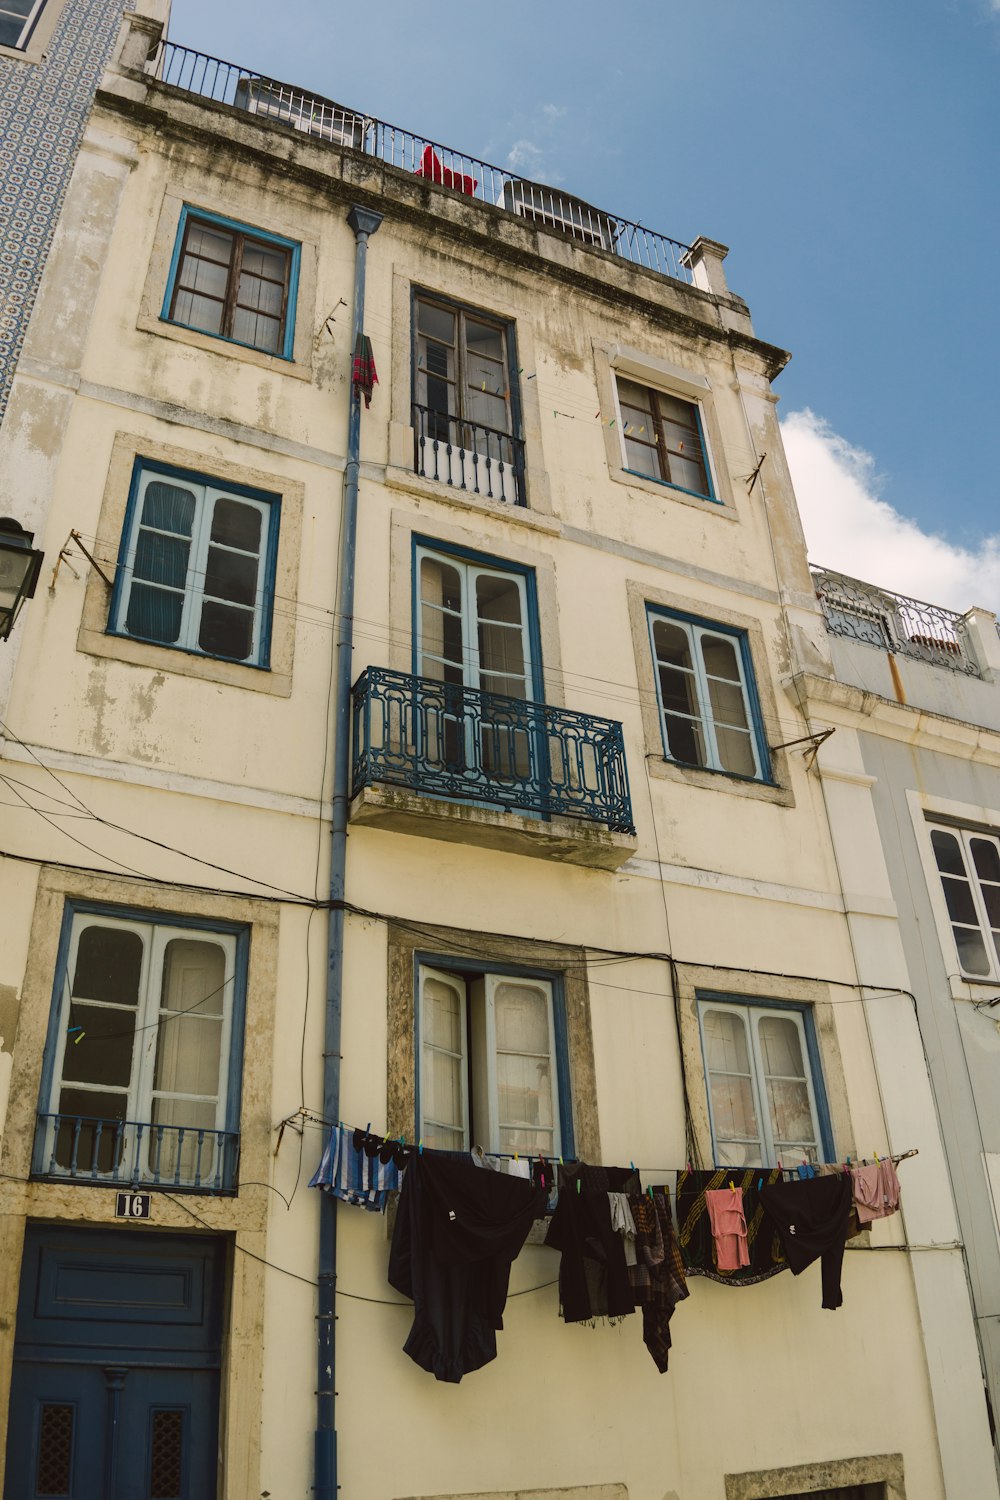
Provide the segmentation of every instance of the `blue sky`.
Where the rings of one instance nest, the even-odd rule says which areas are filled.
[[[778,383],[783,417],[799,413],[789,446],[803,517],[837,504],[829,473],[809,470],[810,450],[899,517],[901,542],[915,530],[973,568],[964,586],[993,590],[1000,607],[1000,553],[994,470],[1000,222],[997,187],[1000,0],[627,0],[615,7],[585,0],[508,0],[502,8],[464,0],[354,5],[323,0],[285,0],[280,8],[255,0],[173,0],[172,39],[307,87],[495,163],[565,187],[595,203],[688,242],[701,233],[729,244],[728,282],[749,301],[759,335],[794,352]],[[850,522],[860,561],[867,564],[863,511]],[[879,580],[917,593],[914,582],[885,578]],[[851,549],[852,534],[824,544]]]

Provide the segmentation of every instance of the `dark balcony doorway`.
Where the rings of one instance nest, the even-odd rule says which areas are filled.
[[[7,1443],[5,1500],[213,1500],[217,1493],[217,1451],[225,1245],[218,1239],[149,1233],[134,1228],[81,1230],[29,1225],[24,1246]]]

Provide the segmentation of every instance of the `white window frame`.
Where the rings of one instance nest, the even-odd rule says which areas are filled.
[[[23,23],[19,36],[14,42],[2,44],[2,47],[20,51],[25,49],[30,41],[33,30],[48,0],[35,0],[35,4],[31,8]],[[4,0],[0,0],[0,14],[10,15],[4,4]],[[21,18],[13,16],[15,20]]]
[[[717,740],[706,671],[700,643],[707,635],[725,639],[733,645],[739,673],[739,678],[754,764],[754,775],[742,779],[768,782],[769,778],[762,766],[762,750],[753,701],[747,678],[745,639],[744,633],[708,622],[693,622],[670,612],[653,607],[647,609],[648,630],[661,733],[665,756],[679,766],[691,766],[695,769],[718,771],[726,775],[738,775],[722,765]],[[698,722],[701,726],[705,745],[707,764],[703,766],[680,759],[671,752],[667,723],[667,715],[663,702],[654,626],[657,621],[665,621],[682,629],[688,635],[699,714]]]
[[[420,1117],[418,1123],[418,1139],[425,1133],[424,1100],[426,1096],[427,1054],[435,1049],[423,1039],[424,982],[428,977],[451,987],[460,998],[462,1057],[464,1150],[477,1145],[488,1151],[502,1152],[500,1129],[517,1130],[520,1124],[501,1122],[497,1073],[496,996],[501,984],[520,984],[540,990],[546,997],[552,1114],[552,1147],[541,1154],[549,1158],[560,1155],[562,1135],[559,1102],[558,1062],[552,981],[540,977],[487,972],[469,981],[461,973],[419,964],[418,1046],[420,1077]],[[536,1133],[548,1128],[522,1121],[520,1128]],[[525,1147],[525,1157],[539,1154]],[[470,1074],[472,1079],[472,1098],[469,1089]],[[478,1133],[483,1139],[472,1139]]]
[[[113,609],[112,633],[166,649],[183,650],[218,661],[234,661],[241,665],[261,666],[265,633],[265,612],[273,607],[268,588],[269,561],[274,547],[273,529],[278,523],[278,503],[251,496],[201,477],[182,475],[143,463],[128,519]],[[152,483],[167,483],[190,491],[196,499],[184,589],[170,587],[169,591],[184,596],[177,640],[167,641],[131,634],[126,625],[133,583],[145,584],[147,580],[134,578],[135,559],[141,531],[155,529],[143,526],[142,515],[146,492]],[[216,502],[225,498],[259,511],[262,518],[261,546],[258,554],[251,651],[246,658],[225,657],[205,650],[198,644],[203,603],[217,602],[233,609],[250,610],[230,600],[215,600],[205,589],[209,545],[246,556],[250,555],[211,540],[211,522]]]
[[[779,1159],[766,1089],[767,1076],[759,1036],[760,1020],[774,1018],[791,1021],[797,1030],[804,1067],[814,1135],[813,1143],[817,1161],[821,1160],[824,1145],[816,1094],[816,1086],[803,1013],[798,1009],[755,1004],[730,1003],[720,999],[705,997],[698,1000],[698,1014],[712,1145],[714,1159],[719,1148],[712,1099],[712,1076],[729,1076],[722,1070],[710,1070],[704,1020],[707,1012],[714,1011],[737,1017],[743,1025],[748,1044],[748,1057],[751,1065],[750,1084],[759,1133],[757,1139],[763,1166],[776,1166]],[[784,1166],[797,1165],[803,1154],[798,1143],[786,1143],[780,1150],[794,1152],[794,1161],[783,1161]],[[741,1144],[751,1146],[750,1140]]]
[[[636,478],[647,483],[667,487],[694,501],[717,505],[725,503],[720,497],[718,481],[708,434],[707,416],[704,402],[688,389],[671,389],[669,385],[657,383],[647,375],[632,373],[628,367],[611,366],[615,422],[624,479]],[[709,489],[707,494],[694,491],[660,475],[648,475],[631,468],[626,443],[625,421],[622,416],[619,383],[623,380],[660,396],[680,401],[693,409],[701,446],[702,457]]]
[[[424,648],[423,610],[424,602],[421,589],[422,561],[429,559],[452,568],[459,574],[462,590],[461,614],[463,645],[462,660],[463,686],[483,691],[479,646],[476,583],[480,577],[501,579],[516,584],[521,612],[522,649],[525,666],[525,701],[535,701],[537,664],[533,660],[530,608],[526,577],[522,572],[482,564],[433,547],[417,544],[415,565],[416,625],[416,659],[418,667],[422,665],[425,654],[444,663],[444,658]],[[428,607],[438,608],[431,602]]]
[[[935,872],[944,908],[943,917],[962,977],[973,981],[994,983],[1000,981],[1000,958],[993,935],[995,930],[991,924],[982,891],[981,878],[977,873],[970,843],[975,838],[991,845],[1000,855],[1000,837],[981,829],[964,827],[937,821],[927,823],[931,862]],[[939,868],[931,836],[936,831],[956,838],[961,851],[965,872],[965,876],[979,925],[974,929],[952,917],[948,905],[945,882],[946,876]],[[955,927],[977,931],[985,949],[988,965],[988,973],[977,973],[963,967],[962,956],[955,935]]]
[[[213,942],[225,955],[225,976],[222,986],[219,1079],[214,1125],[205,1129],[226,1131],[235,985],[237,981],[237,935],[209,927],[139,920],[101,912],[74,912],[62,984],[50,1083],[42,1113],[60,1116],[59,1097],[63,1086],[99,1097],[103,1092],[118,1098],[126,1092],[126,1121],[149,1127],[151,1139],[153,1102],[160,1097],[201,1104],[213,1103],[213,1097],[154,1088],[156,1053],[161,1013],[163,963],[167,946],[172,939]],[[89,1001],[71,997],[81,933],[92,926],[135,933],[143,943],[138,1002],[135,1007],[100,1001],[102,1010],[120,1009],[123,1016],[134,1016],[136,1025],[128,1089],[62,1079],[67,1048],[77,1044],[67,1035],[72,1005],[86,1010]],[[50,1119],[46,1130],[45,1163],[54,1159],[55,1127]],[[122,1140],[124,1158],[130,1160],[135,1152],[131,1129],[124,1129]],[[140,1161],[140,1176],[147,1179],[154,1176],[144,1152]],[[170,1134],[179,1127],[163,1125]],[[91,1172],[80,1174],[91,1180]],[[179,1013],[167,1011],[168,1018]]]

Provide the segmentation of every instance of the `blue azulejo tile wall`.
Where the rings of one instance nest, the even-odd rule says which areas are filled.
[[[82,134],[99,81],[118,35],[123,9],[133,9],[135,2],[123,5],[121,0],[64,0],[58,23],[41,61],[31,62],[8,55],[0,56],[0,422],[5,412],[18,357]]]

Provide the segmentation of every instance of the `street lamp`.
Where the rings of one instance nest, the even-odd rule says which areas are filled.
[[[34,594],[44,554],[32,547],[34,534],[26,531],[17,521],[10,518],[0,518],[0,641],[9,637],[19,610],[25,599],[31,598]]]

